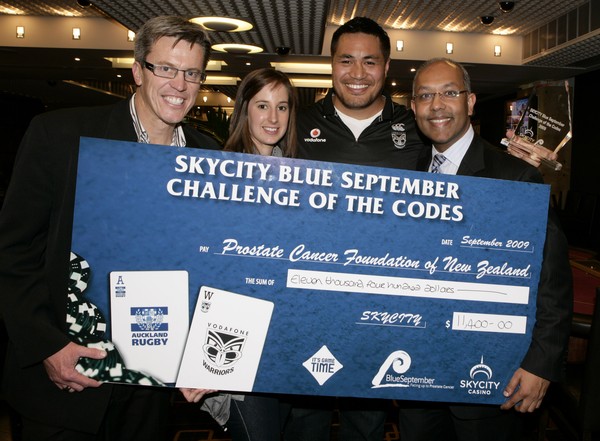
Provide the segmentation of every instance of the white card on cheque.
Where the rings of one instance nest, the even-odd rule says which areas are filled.
[[[189,292],[187,271],[112,271],[110,275],[111,331],[111,339],[122,356],[126,367],[147,374],[164,383],[171,384],[175,383],[189,328]]]
[[[252,390],[267,334],[274,306],[272,302],[204,286],[200,290],[177,381],[176,387],[201,388],[247,392]]]

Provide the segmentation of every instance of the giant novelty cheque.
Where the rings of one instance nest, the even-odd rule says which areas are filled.
[[[483,403],[503,403],[502,391],[527,351],[535,318],[535,303],[545,236],[549,188],[545,185],[223,152],[81,138],[75,206],[68,319],[74,340],[110,352],[104,360],[81,359],[78,370],[102,381],[242,391]]]

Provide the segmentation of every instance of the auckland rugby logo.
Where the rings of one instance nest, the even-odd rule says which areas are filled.
[[[131,324],[132,331],[168,331],[168,324],[164,320],[166,315],[168,315],[168,307],[149,307],[141,308],[133,307],[131,309],[131,313],[135,318],[135,324]]]
[[[166,318],[168,315],[168,307],[163,306],[159,307],[131,307],[130,314],[134,317],[135,322],[131,323],[132,339],[131,346],[155,346],[166,345],[168,341],[168,335],[169,327]]]

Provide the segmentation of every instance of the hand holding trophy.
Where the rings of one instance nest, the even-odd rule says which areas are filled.
[[[506,133],[506,138],[502,139],[502,144],[507,146],[508,153],[523,160],[536,167],[538,167],[543,164],[551,168],[555,171],[561,170],[562,164],[557,161],[558,155],[557,155],[559,148],[553,151],[546,148],[529,140],[525,137],[516,135],[513,130],[508,130]]]
[[[559,83],[560,87],[554,87],[547,85],[534,87],[526,107],[520,113],[519,121],[514,129],[508,129],[502,142],[507,148],[508,153],[525,161],[537,167],[542,164],[556,171],[562,170],[562,165],[558,160],[558,153],[572,137],[571,111],[568,81]],[[553,151],[544,145],[556,145]]]

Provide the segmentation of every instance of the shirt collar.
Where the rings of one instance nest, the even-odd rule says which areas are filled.
[[[131,98],[129,104],[130,112],[133,122],[134,127],[137,137],[139,143],[150,144],[149,136],[147,132],[144,128],[137,114],[135,107],[135,92]],[[173,132],[173,137],[170,145],[175,146],[182,147],[186,147],[186,139],[181,124],[178,124]]]
[[[443,173],[448,174],[456,174],[457,171],[474,137],[474,130],[470,124],[469,127],[465,134],[444,152],[439,152],[433,145],[432,148],[432,157],[439,153],[441,153],[446,157],[446,161],[440,167]]]
[[[384,107],[379,115],[379,120],[392,120],[393,117],[394,107],[399,104],[394,103],[389,94],[382,92],[382,95],[385,99]],[[334,93],[331,88],[323,100],[323,113],[326,115],[330,115],[332,116],[336,114],[336,110],[333,103],[333,99]]]

